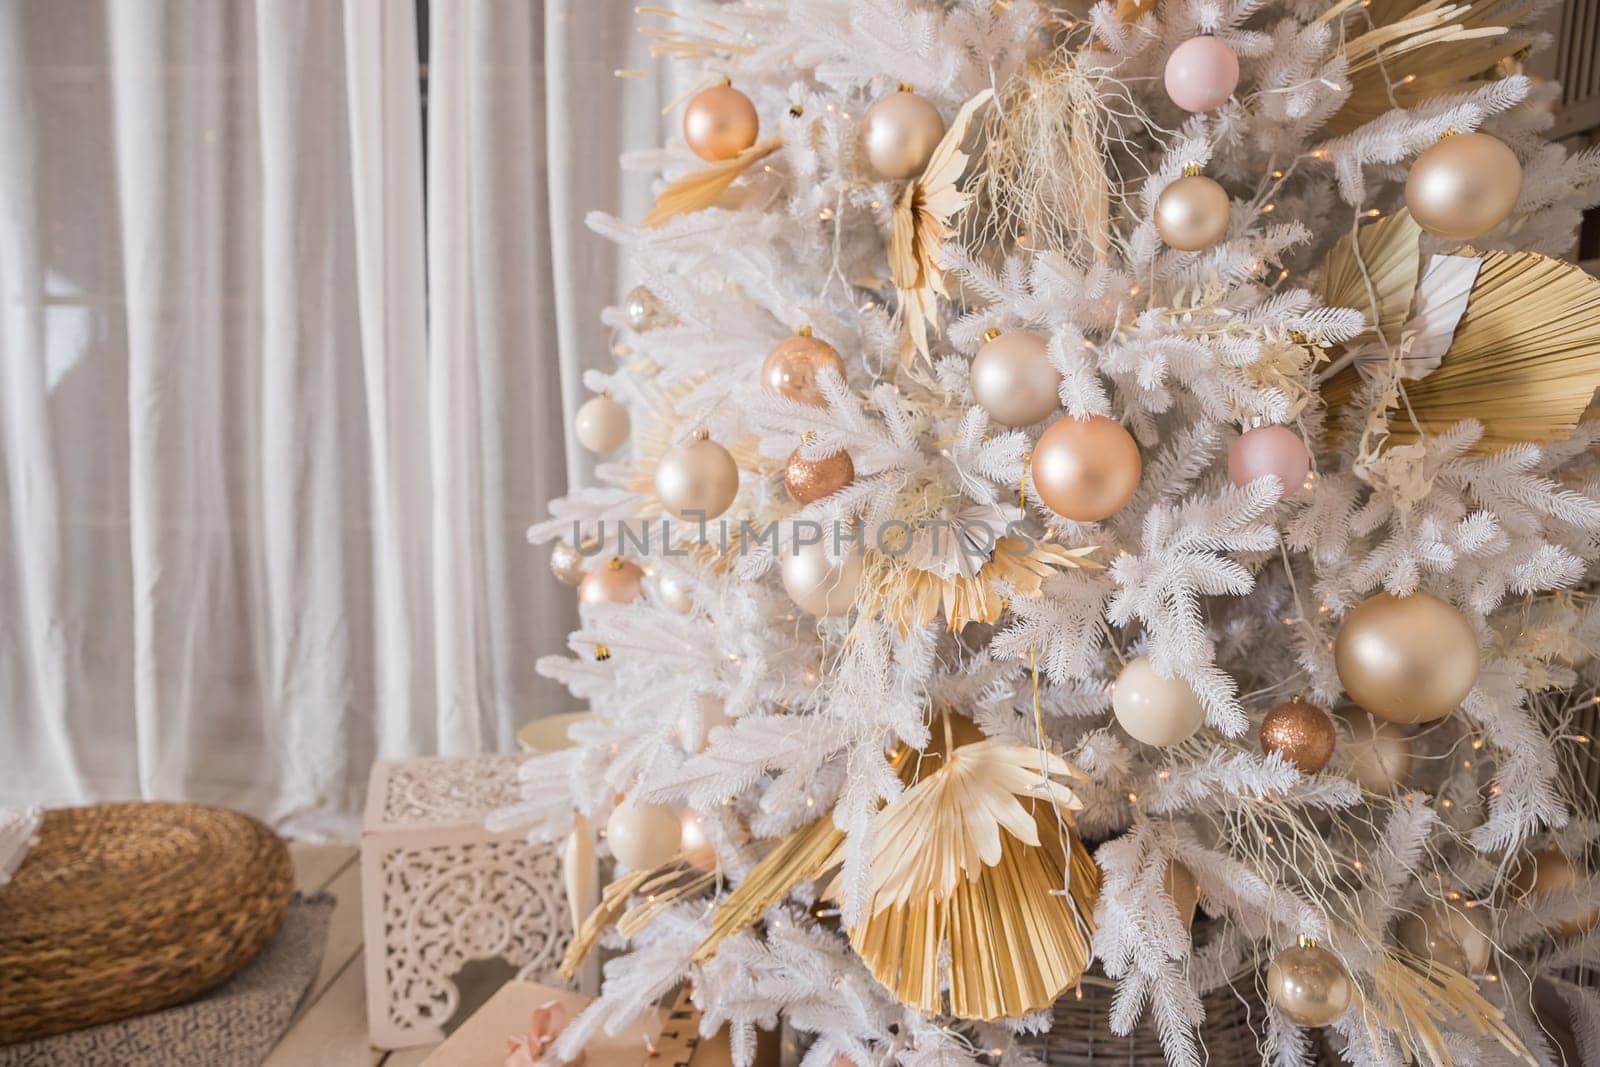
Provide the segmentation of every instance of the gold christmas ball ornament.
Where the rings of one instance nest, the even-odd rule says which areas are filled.
[[[1353,988],[1348,974],[1334,955],[1311,940],[1302,938],[1298,945],[1280,951],[1271,961],[1268,971],[1268,990],[1274,1005],[1291,1021],[1302,1027],[1323,1027],[1335,1021],[1348,1009],[1352,998]]]
[[[603,393],[587,400],[577,411],[574,424],[575,435],[585,448],[595,453],[603,455],[613,452],[629,438],[630,421],[627,409],[607,394]]]
[[[1277,752],[1303,774],[1313,774],[1324,768],[1333,752],[1338,736],[1331,718],[1326,711],[1315,705],[1293,700],[1274,707],[1263,719],[1259,733],[1260,746],[1265,753]]]
[[[1446,930],[1427,924],[1420,915],[1406,915],[1396,924],[1396,938],[1402,946],[1421,959],[1466,974],[1470,973],[1470,964],[1462,947]]]
[[[1186,927],[1191,928],[1198,904],[1198,884],[1191,870],[1181,862],[1174,860],[1169,862],[1163,877],[1163,889],[1171,899],[1180,918]]]
[[[945,132],[945,124],[938,110],[929,101],[902,86],[898,91],[875,102],[865,114],[862,137],[871,166],[883,178],[897,180],[921,174]]]
[[[725,82],[698,92],[688,103],[683,118],[683,137],[695,155],[708,162],[718,162],[734,158],[757,141],[759,130],[759,118],[755,107],[746,95]]]
[[[1477,974],[1486,971],[1491,958],[1492,944],[1486,932],[1481,908],[1463,909],[1442,901],[1431,901],[1413,914],[1404,916],[1396,925],[1396,934],[1400,944],[1416,955],[1451,966],[1465,974]]]
[[[1166,678],[1158,675],[1147,657],[1141,656],[1129,661],[1118,676],[1112,692],[1113,713],[1119,724],[1134,739],[1153,746],[1166,746],[1178,743],[1192,736],[1202,726],[1205,716],[1204,709],[1188,684],[1179,678]]]
[[[1390,796],[1406,784],[1414,764],[1410,738],[1402,726],[1375,718],[1363,711],[1353,710],[1346,715],[1351,730],[1351,740],[1344,748],[1348,761],[1348,772],[1366,792]]]
[[[663,455],[657,465],[654,480],[655,493],[667,511],[681,520],[696,522],[715,519],[724,513],[734,500],[739,488],[739,471],[731,454],[719,444],[706,437],[698,438],[673,448]]]
[[[975,399],[997,424],[1008,427],[1023,426],[1039,422],[1060,409],[1059,389],[1063,378],[1047,358],[1047,339],[1037,333],[1016,331],[990,335],[973,360],[970,370],[970,384]]]
[[[684,857],[690,865],[700,871],[709,872],[716,870],[718,863],[714,845],[706,829],[704,817],[691,810],[684,810],[680,816],[680,827],[679,844]]]
[[[1587,870],[1556,847],[1550,846],[1525,853],[1517,862],[1511,883],[1515,896],[1527,904],[1535,903],[1542,899],[1564,894],[1577,887],[1590,876]],[[1594,910],[1553,927],[1555,932],[1563,936],[1573,936],[1587,932],[1600,922],[1600,910]]]
[[[624,315],[630,329],[637,333],[646,332],[675,324],[675,319],[653,291],[642,285],[635,287],[627,294],[623,306]]]
[[[847,451],[841,451],[817,460],[806,460],[797,449],[789,456],[784,468],[784,484],[791,497],[802,506],[831,495],[852,483],[854,476],[853,462]]]
[[[1041,435],[1032,452],[1031,474],[1035,490],[1046,505],[1063,518],[1079,522],[1098,522],[1116,513],[1132,499],[1139,485],[1143,465],[1136,441],[1119,423],[1099,415],[1083,419],[1067,416],[1054,421]]]
[[[794,401],[815,406],[825,406],[826,402],[819,379],[824,370],[831,370],[841,378],[845,378],[845,365],[837,351],[825,342],[812,336],[809,327],[802,327],[796,335],[782,341],[770,351],[763,364],[762,381],[765,388]]]
[[[605,826],[607,841],[617,861],[633,871],[657,867],[673,858],[680,849],[681,827],[679,817],[670,807],[654,804],[637,804],[626,800],[615,807]]]
[[[792,546],[783,552],[781,562],[781,578],[786,591],[800,609],[816,617],[839,616],[847,614],[853,606],[864,568],[861,553],[852,545],[845,545],[843,558],[836,564],[828,562],[824,542],[796,547]]]
[[[1483,133],[1465,133],[1447,136],[1418,155],[1407,176],[1404,194],[1406,205],[1415,221],[1432,236],[1464,242],[1481,236],[1505,222],[1520,196],[1522,173],[1516,154],[1499,139]]]
[[[559,581],[571,586],[577,586],[584,578],[584,557],[574,546],[563,540],[556,542],[552,549],[550,559],[550,568],[552,573]]]
[[[1181,251],[1199,251],[1211,247],[1224,237],[1230,222],[1230,201],[1225,189],[1215,181],[1198,173],[1187,174],[1166,186],[1157,198],[1154,215],[1155,226],[1161,238],[1169,247]]]
[[[680,614],[687,614],[693,609],[694,600],[688,583],[669,573],[661,573],[656,580],[657,597],[663,605]]]
[[[604,567],[586,573],[578,585],[579,604],[624,604],[633,602],[642,596],[644,573],[639,566],[629,561],[613,558]]]
[[[1402,598],[1379,592],[1347,613],[1336,638],[1334,653],[1337,672],[1350,698],[1371,714],[1389,721],[1404,724],[1430,722],[1447,716],[1464,699],[1476,681],[1479,668],[1478,638],[1469,622],[1450,603],[1420,591]]]

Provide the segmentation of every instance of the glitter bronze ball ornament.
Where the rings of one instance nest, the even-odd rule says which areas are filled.
[[[617,861],[632,870],[642,870],[656,867],[673,858],[679,851],[682,831],[679,816],[668,806],[653,804],[637,804],[625,800],[615,808],[608,819],[605,828],[607,841]]]
[[[1297,945],[1279,952],[1271,961],[1268,972],[1268,990],[1274,1005],[1293,1022],[1302,1027],[1322,1027],[1332,1023],[1345,1013],[1352,999],[1353,987],[1348,974],[1335,956],[1310,939],[1302,938]]]
[[[764,361],[761,374],[764,388],[798,402],[815,406],[825,406],[826,402],[819,379],[824,370],[830,370],[841,377],[845,376],[844,362],[832,346],[812,336],[810,327],[801,326],[794,337],[787,338],[772,349]]]
[[[1405,724],[1430,722],[1447,716],[1464,699],[1476,681],[1479,668],[1478,638],[1468,620],[1448,602],[1420,591],[1403,598],[1379,592],[1347,613],[1336,638],[1334,653],[1336,670],[1350,698],[1370,713],[1388,721]]]
[[[840,451],[817,460],[806,460],[797,449],[789,456],[784,468],[784,484],[791,497],[802,506],[831,495],[850,484],[854,478],[853,462],[848,452]]]
[[[1158,674],[1147,657],[1139,656],[1129,661],[1120,672],[1112,691],[1112,704],[1115,717],[1124,730],[1136,740],[1155,746],[1166,746],[1178,743],[1192,736],[1204,722],[1204,710],[1189,685],[1180,678],[1165,678]]]
[[[1083,419],[1067,416],[1054,421],[1041,435],[1032,452],[1031,475],[1036,492],[1049,508],[1064,518],[1079,522],[1094,522],[1110,517],[1128,503],[1138,488],[1143,465],[1136,441],[1119,423],[1099,415]]]
[[[605,566],[585,574],[578,586],[579,604],[624,604],[633,602],[642,595],[644,572],[639,566],[629,561],[613,558]]]
[[[1059,389],[1063,378],[1047,358],[1047,339],[1036,333],[1024,331],[1003,332],[992,330],[985,334],[985,342],[971,363],[969,379],[974,398],[996,423],[1005,427],[1026,426],[1041,421],[1060,409]]]
[[[886,179],[897,180],[911,177],[921,173],[945,133],[945,124],[937,108],[902,84],[898,91],[877,101],[866,111],[862,137],[872,168]]]
[[[1296,700],[1275,706],[1263,719],[1259,733],[1260,746],[1265,753],[1276,752],[1304,774],[1313,774],[1324,768],[1333,752],[1338,736],[1331,718],[1326,711],[1315,705]]]
[[[556,542],[552,549],[550,559],[550,568],[553,575],[560,581],[567,585],[576,586],[584,579],[584,556],[573,546],[564,540]]]
[[[580,443],[588,450],[602,455],[612,453],[627,440],[630,432],[630,419],[626,407],[611,398],[609,394],[603,393],[587,400],[577,411],[574,423],[574,432]]]
[[[1228,229],[1231,211],[1228,195],[1220,184],[1200,174],[1197,169],[1186,169],[1184,176],[1166,186],[1159,195],[1155,207],[1154,222],[1159,235],[1168,246],[1179,251],[1199,251],[1209,248],[1222,239]]]
[[[724,82],[696,94],[688,103],[683,117],[683,132],[685,140],[697,156],[708,162],[718,162],[734,158],[755,143],[759,132],[759,117],[753,104],[745,94]]]
[[[655,493],[668,513],[686,521],[709,521],[722,515],[733,502],[739,487],[738,467],[730,453],[719,444],[702,435],[689,442],[670,449],[658,462],[654,478]]]
[[[1453,241],[1467,241],[1479,237],[1506,221],[1520,196],[1522,177],[1520,164],[1512,150],[1496,138],[1479,132],[1449,135],[1418,155],[1407,176],[1404,193],[1406,205],[1415,221],[1431,235]]]

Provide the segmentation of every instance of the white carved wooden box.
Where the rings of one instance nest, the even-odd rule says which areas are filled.
[[[361,839],[363,909],[369,1036],[373,1046],[394,1049],[444,1040],[443,1025],[455,1015],[461,999],[453,977],[470,961],[498,958],[517,968],[519,978],[554,985],[564,984],[556,972],[573,934],[560,867],[560,845],[530,846],[519,831],[492,834],[483,825],[489,811],[518,801],[517,768],[524,755],[498,754],[377,762],[372,771]]]

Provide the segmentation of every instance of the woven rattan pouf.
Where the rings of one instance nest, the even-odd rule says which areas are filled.
[[[163,803],[127,803],[47,811],[37,841],[10,883],[0,887],[0,1042],[40,1037],[136,1015],[181,1002],[217,985],[258,955],[280,926],[292,895],[292,865],[285,845],[270,829],[248,816],[219,808]]]

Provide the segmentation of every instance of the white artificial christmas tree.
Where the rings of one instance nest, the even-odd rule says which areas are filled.
[[[1572,721],[1594,697],[1588,660],[1600,644],[1592,567],[1600,551],[1600,424],[1580,419],[1600,376],[1600,286],[1565,264],[1581,209],[1600,199],[1600,155],[1566,153],[1540,139],[1556,89],[1515,72],[1539,4],[1372,0],[1063,5],[961,0],[692,1],[652,15],[659,52],[704,73],[682,143],[624,161],[671,179],[646,226],[596,214],[590,226],[624,247],[642,287],[605,317],[618,333],[618,369],[585,380],[626,410],[627,442],[529,534],[581,588],[584,627],[539,666],[596,710],[574,748],[528,761],[524,806],[499,816],[548,840],[612,824],[620,875],[591,925],[613,948],[600,1000],[552,1048],[563,1059],[688,981],[708,1032],[728,1024],[740,1062],[781,1018],[809,1044],[808,1065],[1013,1060],[1087,964],[1118,986],[1105,1028],[1122,1034],[1152,1018],[1171,1063],[1206,1063],[1204,995],[1232,984],[1267,994],[1259,1048],[1273,1064],[1314,1063],[1319,1035],[1354,1064],[1560,1062],[1532,996],[1537,984],[1565,1001],[1584,1062],[1600,1062],[1600,995],[1572,981],[1600,952],[1588,931],[1600,894],[1582,859],[1600,828],[1567,774],[1588,752]],[[1020,908],[1028,949],[963,940],[1000,922],[952,915],[975,900]],[[906,914],[941,916],[930,942],[888,928]],[[592,439],[613,444],[623,420],[607,404]]]

